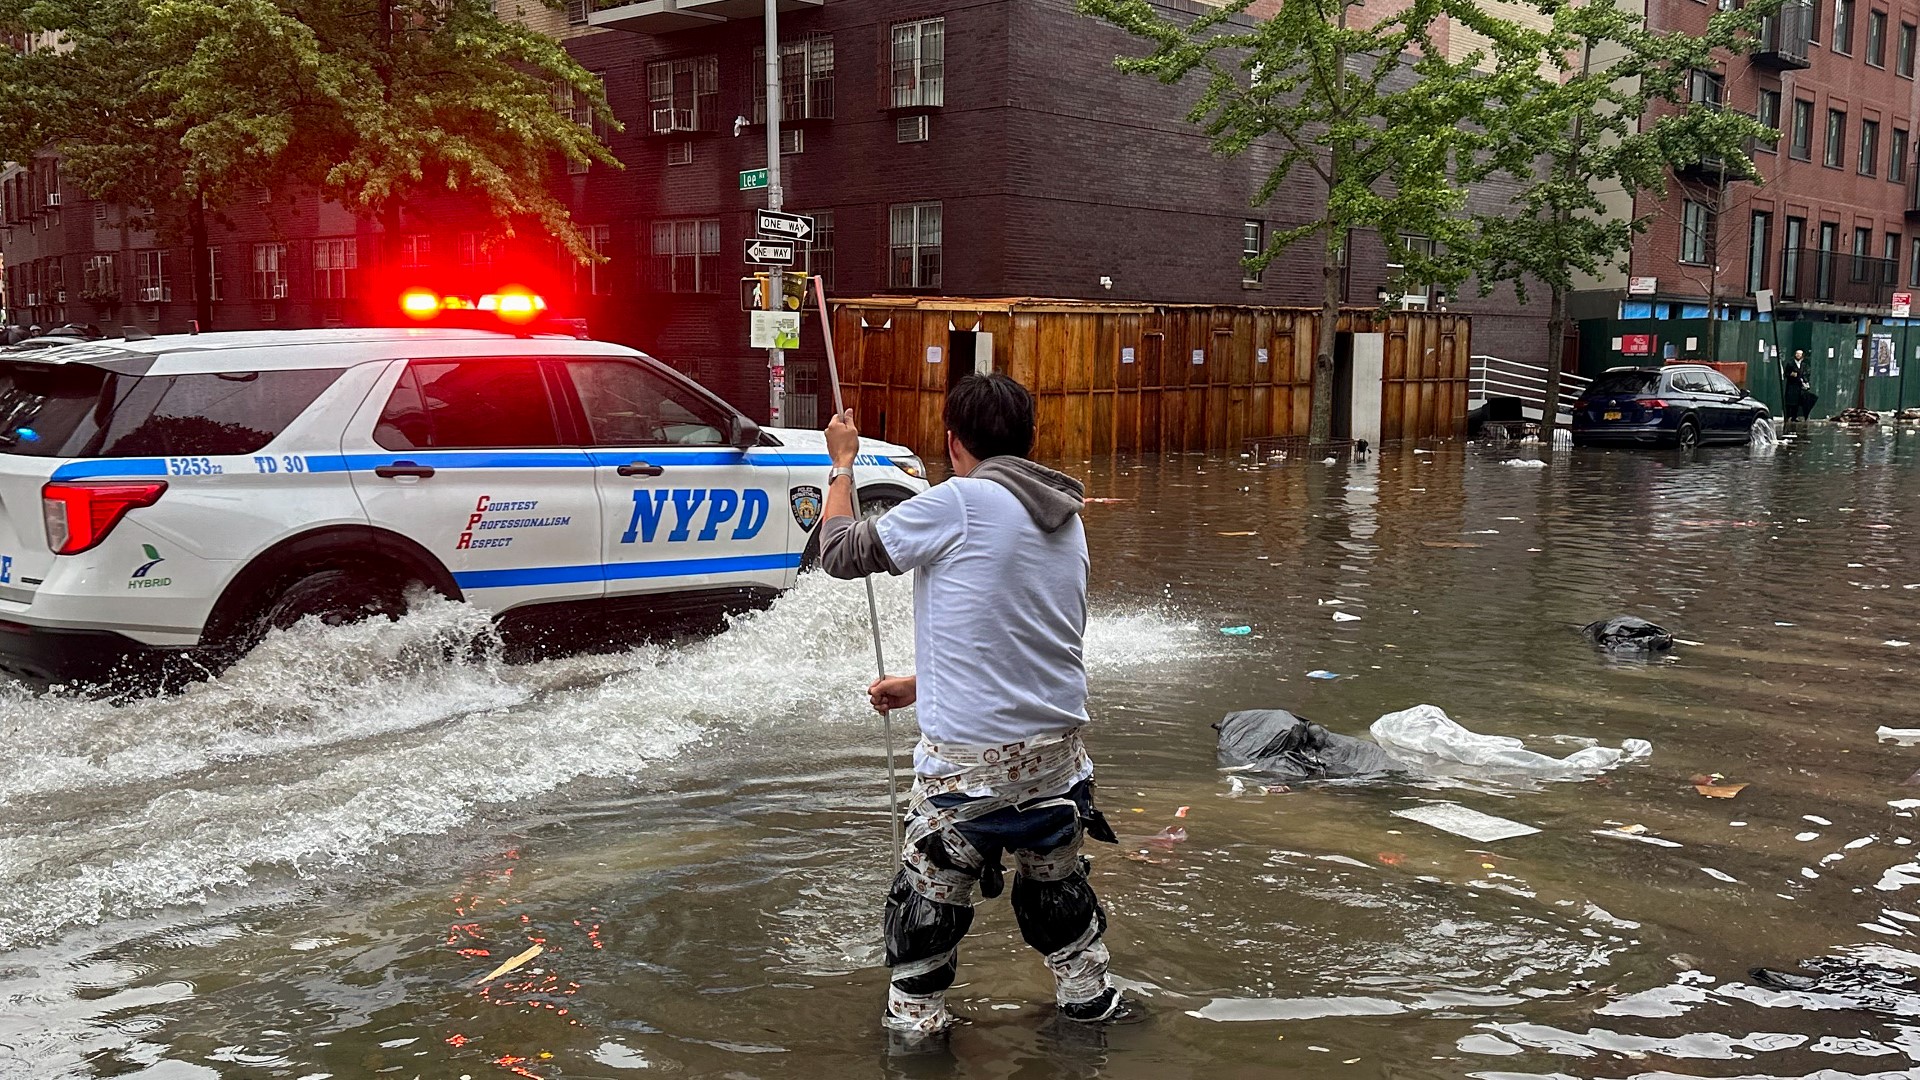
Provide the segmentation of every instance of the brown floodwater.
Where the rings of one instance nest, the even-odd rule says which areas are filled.
[[[862,707],[872,663],[860,586],[815,578],[715,638],[516,666],[444,659],[479,623],[466,608],[439,603],[393,626],[280,633],[222,679],[168,699],[115,703],[0,692],[0,1078],[421,1077],[1234,1077],[1910,1077],[1920,1066],[1920,1001],[1910,992],[1788,993],[1752,985],[1747,969],[1840,957],[1920,974],[1919,748],[1879,739],[1877,729],[1919,728],[1920,434],[1817,428],[1767,452],[1555,453],[1544,469],[1507,464],[1537,447],[1394,446],[1359,464],[1180,456],[1061,464],[1088,481],[1095,617],[1088,638],[1101,801],[1124,843],[1091,847],[1117,974],[1144,1010],[1144,1023],[1095,1032],[1056,1021],[1045,968],[1020,942],[1004,900],[984,903],[952,996],[967,1022],[937,1054],[894,1055],[876,1023],[886,980],[877,936],[889,847],[881,723]],[[1210,725],[1236,708],[1286,707],[1343,733],[1419,703],[1547,753],[1647,739],[1652,756],[1580,783],[1477,777],[1271,786],[1218,770]],[[1608,660],[1576,628],[1615,613],[1653,618],[1688,643],[1655,662]],[[1440,800],[1537,827],[1535,834],[1481,844],[1394,814]],[[906,582],[883,584],[884,633],[904,670],[911,641]],[[1694,776],[1747,785],[1732,800],[1701,796]],[[542,954],[488,983],[488,971],[537,944]]]

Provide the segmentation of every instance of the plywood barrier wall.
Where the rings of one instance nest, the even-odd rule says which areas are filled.
[[[856,410],[864,431],[932,455],[944,453],[943,401],[952,374],[973,371],[973,355],[953,356],[962,333],[992,334],[993,369],[1018,379],[1036,394],[1037,458],[1083,458],[1116,452],[1237,450],[1245,438],[1308,433],[1316,311],[1299,309],[1078,304],[1052,302],[879,299],[834,304],[834,333],[847,403]],[[1381,432],[1386,440],[1464,435],[1470,348],[1468,319],[1447,313],[1352,311],[1342,314],[1341,331],[1385,333]]]

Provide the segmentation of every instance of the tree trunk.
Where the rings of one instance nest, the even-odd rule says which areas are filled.
[[[214,330],[212,299],[212,269],[209,254],[210,248],[204,199],[196,194],[188,207],[189,252],[197,329],[201,332]]]
[[[1326,241],[1323,251],[1323,286],[1322,307],[1318,323],[1316,351],[1312,374],[1309,438],[1312,443],[1324,443],[1332,438],[1333,389],[1338,321],[1340,316],[1342,275],[1339,260],[1339,250],[1333,240],[1334,223],[1330,219],[1326,224]]]
[[[1546,355],[1545,387],[1543,401],[1541,427],[1543,445],[1549,448],[1553,446],[1553,433],[1557,425],[1558,405],[1561,392],[1565,334],[1567,320],[1566,289],[1555,285],[1551,290],[1547,328],[1548,336]]]

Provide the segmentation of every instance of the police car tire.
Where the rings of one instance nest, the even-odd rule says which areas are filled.
[[[863,490],[859,494],[861,517],[866,518],[876,517],[912,497],[912,493],[899,488],[885,487],[875,487]],[[817,568],[819,564],[819,545],[820,529],[816,526],[809,538],[802,557],[801,568],[802,572]]]
[[[262,607],[252,629],[253,644],[271,630],[288,628],[309,616],[315,616],[328,625],[345,625],[378,616],[397,618],[406,614],[405,583],[383,576],[369,575],[356,569],[334,567],[317,570],[290,580]]]

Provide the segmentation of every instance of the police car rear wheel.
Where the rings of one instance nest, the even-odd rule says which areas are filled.
[[[378,616],[398,618],[406,613],[404,584],[346,569],[331,568],[314,572],[293,580],[265,606],[256,625],[259,637],[274,629],[286,629],[312,615],[329,627],[347,625]]]

